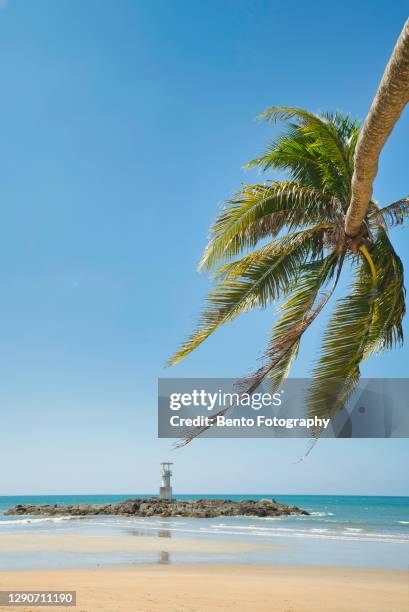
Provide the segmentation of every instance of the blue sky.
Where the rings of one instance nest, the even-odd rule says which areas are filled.
[[[271,135],[271,129],[254,121],[258,113],[271,104],[300,105],[313,111],[336,109],[364,118],[395,41],[407,15],[407,2],[300,2],[293,6],[273,0],[119,0],[37,0],[0,2],[1,97],[0,182],[0,404],[2,428],[0,494],[155,491],[158,479],[158,461],[170,457],[175,461],[176,489],[184,492],[351,493],[408,494],[408,478],[403,469],[409,458],[408,440],[338,440],[319,443],[306,462],[295,464],[306,448],[306,441],[199,440],[182,451],[169,452],[170,442],[156,438],[156,382],[158,376],[236,377],[250,370],[262,351],[274,316],[272,312],[252,313],[222,330],[175,370],[164,370],[164,362],[193,326],[210,282],[195,271],[210,224],[221,204],[244,181],[254,181],[256,174],[242,170],[243,164],[262,150]],[[383,153],[375,197],[385,205],[407,194],[408,116],[406,111]],[[363,373],[369,376],[407,376],[408,346],[367,363]],[[307,375],[318,345],[322,320],[306,338],[294,375]],[[409,263],[409,228],[394,230],[393,237],[407,270]]]

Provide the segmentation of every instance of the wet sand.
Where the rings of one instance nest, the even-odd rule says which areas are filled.
[[[22,534],[12,535],[6,534],[0,536],[0,552],[38,552],[57,551],[83,553],[137,552],[141,553],[166,551],[170,553],[239,554],[255,552],[259,550],[267,550],[271,551],[280,550],[278,546],[251,541],[229,541],[205,539],[160,537],[154,536],[126,536],[116,535],[112,536],[92,535],[60,534]]]

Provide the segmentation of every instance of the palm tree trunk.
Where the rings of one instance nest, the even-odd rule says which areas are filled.
[[[377,173],[379,156],[384,145],[409,100],[409,18],[405,24],[386,68],[379,87],[359,137],[356,148],[354,173],[352,179],[352,195],[345,222],[345,233],[352,238],[359,233],[372,195],[373,183]]]

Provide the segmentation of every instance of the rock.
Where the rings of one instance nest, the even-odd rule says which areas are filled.
[[[263,499],[258,501],[249,499],[237,502],[227,499],[200,499],[195,501],[189,500],[162,500],[158,498],[137,498],[125,500],[115,504],[104,504],[46,505],[19,504],[7,511],[5,515],[32,515],[55,516],[69,516],[80,517],[98,515],[117,515],[146,517],[150,516],[212,518],[220,516],[252,516],[256,517],[277,516],[295,514],[308,515],[308,512],[293,505],[279,503],[272,499]]]

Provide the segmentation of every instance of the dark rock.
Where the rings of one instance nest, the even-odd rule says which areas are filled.
[[[255,516],[259,517],[276,516],[295,514],[308,515],[308,512],[293,505],[279,503],[272,499],[264,499],[257,501],[249,499],[238,502],[227,499],[200,499],[196,501],[182,500],[162,500],[158,498],[136,498],[127,500],[114,504],[46,505],[19,504],[7,511],[5,515],[22,515],[69,516],[80,517],[96,515],[116,515],[150,517],[150,516],[211,518],[219,516]]]

